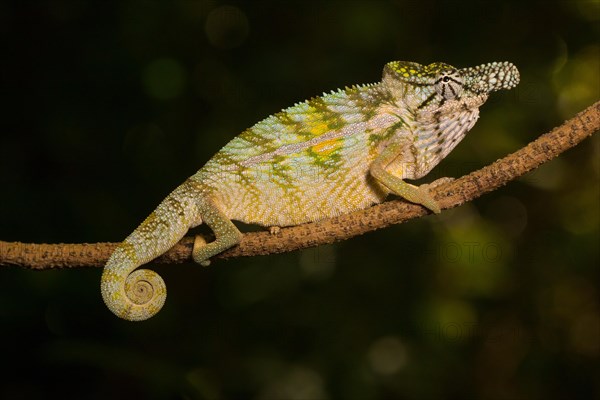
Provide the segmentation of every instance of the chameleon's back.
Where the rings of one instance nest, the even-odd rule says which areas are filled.
[[[383,200],[387,192],[368,175],[369,166],[378,153],[380,145],[393,134],[401,119],[385,110],[393,109],[389,92],[379,84],[344,89],[295,105],[260,122],[232,140],[222,149],[194,176],[211,194],[212,199],[230,219],[270,226],[287,226],[321,219],[363,208]]]

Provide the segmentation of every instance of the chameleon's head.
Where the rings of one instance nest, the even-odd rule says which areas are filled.
[[[384,69],[383,82],[391,91],[394,95],[400,98],[406,107],[416,113],[424,112],[428,114],[448,108],[462,107],[471,108],[477,108],[483,104],[491,92],[502,89],[511,89],[519,83],[519,73],[516,67],[508,62],[495,62],[468,68],[458,69],[450,65],[440,62],[424,65],[412,62],[395,61],[387,64]],[[450,107],[447,103],[453,103],[454,107]]]

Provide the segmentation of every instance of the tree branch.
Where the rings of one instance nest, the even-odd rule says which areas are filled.
[[[550,160],[577,144],[600,129],[600,100],[550,132],[543,135],[523,148],[481,169],[434,189],[434,196],[444,210],[461,205],[510,182]],[[246,233],[239,245],[218,255],[213,259],[224,259],[286,252],[339,241],[428,214],[423,207],[398,200],[393,200],[363,210],[317,222],[284,228],[275,234],[264,232]],[[0,266],[17,266],[38,270],[54,268],[99,267],[104,264],[118,243],[72,244],[32,244],[0,241]],[[174,247],[154,262],[162,263],[180,263],[190,261],[193,237],[185,237]]]

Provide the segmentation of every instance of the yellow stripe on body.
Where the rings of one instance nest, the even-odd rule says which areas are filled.
[[[332,139],[326,140],[315,145],[310,147],[310,150],[315,154],[320,157],[327,157],[340,148],[343,144],[343,138],[334,138]]]

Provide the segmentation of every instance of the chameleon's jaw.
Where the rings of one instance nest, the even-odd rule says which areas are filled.
[[[520,82],[520,75],[518,70],[515,65],[509,62],[494,62],[460,70],[465,80],[465,85],[472,91],[476,93],[488,93],[499,90],[513,88]]]

